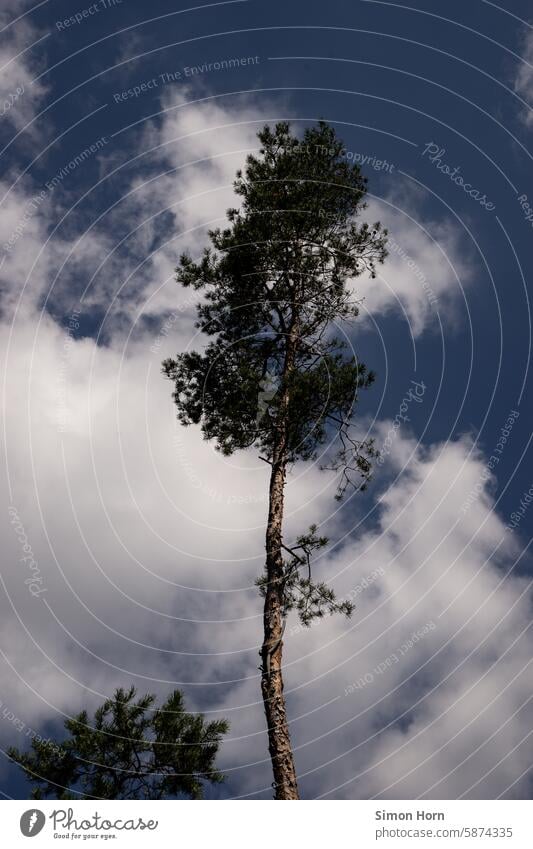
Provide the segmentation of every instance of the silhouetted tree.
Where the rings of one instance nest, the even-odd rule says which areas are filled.
[[[326,612],[352,612],[350,603],[337,603],[332,589],[312,578],[311,555],[328,542],[312,527],[289,546],[283,536],[284,491],[288,467],[297,460],[311,460],[327,437],[335,439],[335,450],[323,466],[339,471],[339,498],[348,485],[363,486],[371,475],[372,441],[358,439],[351,426],[359,391],[372,383],[373,376],[338,332],[358,315],[358,306],[350,281],[365,271],[375,276],[375,264],[385,259],[385,230],[358,220],[364,205],[366,182],[357,165],[348,162],[334,130],[322,121],[298,139],[285,122],[259,132],[261,149],[247,158],[245,170],[237,172],[234,190],[242,199],[240,209],[227,210],[229,226],[209,232],[210,244],[197,263],[184,254],[177,270],[177,281],[205,292],[198,309],[197,327],[210,339],[202,352],[186,352],[164,362],[163,371],[173,382],[179,421],[185,425],[201,423],[204,438],[213,439],[224,455],[255,445],[271,467],[266,542],[266,567],[259,583],[264,599],[264,632],[261,653],[261,683],[275,783],[275,799],[298,799],[298,792],[283,692],[282,667],[283,632],[287,613],[294,608],[306,625]]]
[[[206,722],[201,714],[192,715],[185,712],[182,694],[176,689],[159,709],[153,707],[155,696],[148,694],[136,699],[136,691],[133,686],[129,690],[117,689],[113,699],[107,700],[96,710],[92,724],[85,710],[63,723],[70,736],[59,742],[33,740],[31,752],[25,754],[12,747],[7,754],[23,768],[29,781],[34,785],[33,798],[161,799],[179,797],[202,798],[204,783],[220,783],[224,778],[214,765],[222,736],[229,728],[224,720]]]

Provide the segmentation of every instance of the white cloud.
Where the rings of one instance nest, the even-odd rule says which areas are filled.
[[[144,132],[142,148],[150,153],[149,161],[154,160],[172,171],[148,182],[141,177],[134,180],[135,191],[124,206],[134,223],[145,222],[135,237],[145,247],[151,244],[160,220],[157,216],[165,209],[170,213],[172,240],[159,248],[144,267],[140,280],[139,297],[144,299],[144,309],[153,314],[170,309],[176,301],[176,287],[172,276],[177,257],[184,249],[195,255],[205,246],[207,229],[225,224],[225,211],[241,201],[233,192],[233,180],[247,153],[258,149],[257,132],[264,122],[265,106],[260,109],[246,101],[232,99],[230,105],[212,99],[189,106],[190,92],[178,96],[170,93],[163,98],[164,116],[160,127],[151,126]],[[376,280],[360,277],[355,283],[355,291],[364,298],[363,313],[372,318],[393,311],[405,316],[415,337],[428,328],[438,329],[439,323],[457,315],[455,305],[464,301],[463,288],[471,282],[471,268],[465,243],[457,226],[449,220],[438,222],[421,220],[419,195],[404,192],[400,198],[396,192],[382,201],[370,200],[364,217],[370,221],[379,220],[389,231],[389,255]],[[128,297],[130,309],[134,302]]]
[[[190,93],[172,94],[170,89],[163,99],[164,115],[159,125],[149,124],[141,133],[138,148],[144,155],[137,161],[133,176],[116,187],[122,200],[78,241],[59,232],[47,246],[37,277],[34,272],[30,292],[41,295],[49,284],[46,262],[56,270],[71,250],[69,262],[54,285],[52,302],[57,310],[67,313],[74,296],[90,281],[84,300],[86,307],[97,306],[108,310],[106,332],[122,335],[132,321],[149,318],[164,322],[169,313],[188,321],[190,295],[179,290],[173,276],[178,257],[184,250],[197,255],[205,244],[208,228],[223,225],[227,208],[240,202],[233,192],[233,176],[248,152],[257,149],[256,131],[264,122],[265,106],[252,106],[248,101],[232,98],[229,104],[214,99],[188,104]],[[454,315],[455,304],[463,302],[463,287],[471,281],[465,246],[456,227],[449,222],[419,222],[418,197],[409,195],[408,202],[391,197],[382,202],[372,200],[365,214],[368,220],[380,219],[389,230],[389,257],[375,280],[357,278],[355,292],[364,298],[363,315],[373,318],[392,311],[405,316],[415,337]],[[30,206],[39,193],[18,188],[6,202],[5,239],[23,222],[18,255],[13,250],[8,259],[15,264],[18,280],[47,237],[47,223],[66,211],[64,199],[59,193],[51,192],[33,213]],[[70,230],[81,227],[84,220],[79,211],[67,220]],[[99,158],[106,160],[105,148]],[[118,164],[112,155],[113,169]]]
[[[530,582],[516,575],[517,547],[495,510],[486,484],[481,497],[463,513],[460,507],[485,472],[483,459],[467,438],[422,450],[412,441],[402,437],[392,457],[400,474],[395,484],[381,493],[379,527],[363,535],[329,567],[342,572],[338,587],[344,594],[367,574],[380,567],[385,571],[368,594],[361,594],[355,618],[347,625],[336,619],[288,642],[290,673],[288,689],[297,687],[291,714],[317,711],[295,726],[301,772],[309,771],[308,786],[313,795],[328,793],[331,797],[436,798],[494,798],[500,794],[528,798],[528,770],[532,756],[529,709],[532,642]],[[409,636],[431,623],[435,626],[410,646]],[[403,465],[407,448],[412,458]]]
[[[18,610],[44,652],[50,650],[61,668],[76,666],[81,689],[43,662],[41,675],[32,670],[39,652],[27,642],[5,640],[23,676],[53,692],[59,709],[83,700],[86,686],[109,691],[117,675],[83,655],[57,627],[44,606],[44,598],[83,644],[107,659],[142,676],[210,681],[220,676],[225,665],[241,664],[255,655],[256,629],[240,618],[260,620],[260,607],[253,581],[262,568],[267,466],[250,456],[224,459],[203,442],[197,429],[177,430],[170,386],[160,375],[160,360],[173,340],[165,339],[155,355],[150,350],[154,336],[147,334],[124,354],[119,348],[99,347],[89,338],[75,341],[47,315],[17,316],[12,327],[1,326],[2,349],[7,366],[4,408],[11,494],[4,490],[4,501],[16,508],[36,556],[46,588],[42,598],[33,599],[23,581],[30,576],[8,516],[4,513],[3,530],[7,563],[5,578]],[[149,667],[128,641],[113,636],[85,611],[75,595],[99,618],[131,639],[183,651],[211,652],[215,640],[218,652],[228,652],[227,658],[208,660],[187,675],[186,662],[161,653],[149,653]],[[295,525],[319,516],[318,506],[308,505],[308,479],[292,485]],[[25,687],[15,681],[10,700],[24,705],[34,722],[40,714],[39,706],[24,697]],[[3,628],[19,630],[6,611]],[[195,618],[213,623],[194,627]],[[215,626],[219,619],[235,622]]]
[[[150,354],[151,336],[138,340],[130,352],[96,346],[91,339],[69,342],[51,318],[43,317],[39,330],[28,322],[18,327],[7,363],[7,447],[13,492],[9,501],[16,507],[41,570],[47,596],[33,599],[23,581],[28,573],[16,535],[4,513],[5,581],[17,615],[3,602],[2,647],[21,678],[6,670],[3,701],[33,728],[111,690],[115,684],[135,680],[141,689],[165,690],[184,681],[189,704],[218,710],[232,719],[232,740],[224,747],[224,764],[234,770],[235,792],[269,795],[270,782],[257,677],[260,605],[252,580],[262,570],[266,469],[246,453],[227,460],[215,454],[194,429],[176,430],[169,389],[157,371],[160,354]],[[385,572],[357,600],[357,611],[351,621],[334,618],[303,632],[288,625],[286,643],[286,685],[302,788],[305,795],[415,797],[497,796],[516,780],[532,758],[527,740],[510,753],[527,732],[527,713],[519,708],[528,696],[528,666],[533,646],[527,627],[531,614],[525,580],[511,573],[516,547],[493,508],[490,481],[464,515],[458,508],[481,479],[483,459],[467,438],[423,449],[407,436],[397,435],[389,460],[397,482],[388,486],[388,472],[374,484],[380,521],[316,564],[317,573],[331,576],[339,595],[345,595],[374,570]],[[289,534],[334,511],[330,477],[304,466],[305,476],[292,483],[289,492]],[[432,621],[436,627],[370,683],[345,696],[345,689],[388,660],[416,630]],[[334,541],[358,522],[362,503],[350,501],[325,526]],[[528,795],[525,777],[509,793],[521,797]],[[385,421],[375,435],[381,440],[389,427]],[[52,705],[31,696],[31,687]],[[0,729],[12,741],[11,728]]]
[[[472,280],[472,268],[468,261],[468,253],[458,228],[448,220],[439,222],[423,220],[417,210],[416,196],[410,197],[410,202],[400,204],[395,194],[381,202],[372,199],[366,211],[367,221],[379,220],[388,231],[388,255],[383,266],[379,266],[375,280],[358,278],[354,286],[356,293],[364,298],[361,315],[371,319],[392,312],[408,323],[411,334],[416,337],[427,329],[437,330],[451,318],[457,319],[457,305],[463,306],[464,289]]]
[[[1,205],[0,228],[0,286],[3,295],[1,309],[5,322],[10,319],[16,309],[30,321],[35,320],[35,310],[47,299],[60,311],[59,307],[67,314],[81,293],[84,285],[97,270],[103,255],[110,253],[113,242],[104,230],[90,230],[77,238],[68,237],[63,230],[50,236],[50,223],[60,219],[63,211],[61,199],[56,190],[22,181],[16,185],[0,180]],[[117,279],[119,272],[117,260],[107,263],[106,272]],[[84,300],[85,307],[99,302],[90,289]]]
[[[9,124],[17,131],[25,130],[25,139],[35,139],[42,129],[33,121],[46,90],[46,86],[40,81],[34,81],[40,66],[32,52],[32,47],[44,34],[36,31],[25,17],[10,26],[7,14],[8,9],[4,3],[0,18],[0,91],[0,113],[3,121]],[[21,13],[21,4],[13,3],[8,10]]]
[[[236,203],[232,185],[237,168],[242,165],[246,153],[257,148],[256,132],[264,121],[262,109],[247,102],[233,98],[230,104],[222,105],[215,100],[189,104],[190,92],[185,91],[178,96],[168,93],[162,99],[164,114],[158,126],[150,124],[143,130],[139,146],[144,153],[140,175],[133,177],[127,195],[115,214],[130,235],[126,244],[126,250],[142,257],[143,263],[136,271],[116,306],[131,318],[140,310],[147,316],[161,316],[174,308],[180,296],[174,278],[174,271],[178,256],[185,251],[196,254],[204,247],[208,228],[224,225],[226,209]],[[116,292],[116,277],[108,272],[97,283],[94,295],[108,305],[111,285]],[[152,170],[155,166],[157,173],[155,180]]]
[[[525,124],[530,128],[533,124],[533,84],[533,30],[529,29],[523,40],[523,45],[522,60],[515,78],[514,87],[515,91],[529,103],[529,106],[524,107],[522,113],[522,117]]]

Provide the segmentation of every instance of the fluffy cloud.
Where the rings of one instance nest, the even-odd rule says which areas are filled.
[[[230,716],[233,730],[222,754],[234,794],[268,796],[270,780],[257,678],[260,606],[252,581],[262,567],[266,471],[251,454],[223,459],[194,430],[177,430],[168,388],[158,373],[158,361],[171,343],[165,337],[155,354],[150,334],[125,351],[96,346],[92,338],[74,341],[46,315],[37,323],[18,327],[7,358],[6,441],[10,489],[4,496],[17,512],[38,565],[44,592],[33,598],[25,581],[31,574],[9,513],[4,515],[5,587],[2,616],[2,645],[7,661],[3,702],[28,725],[36,728],[110,692],[118,682],[163,692],[173,685],[185,687],[190,705]],[[485,482],[483,459],[468,438],[424,448],[400,433],[374,487],[376,521],[360,513],[369,503],[352,499],[333,514],[332,479],[308,465],[297,469],[289,490],[288,535],[330,514],[325,530],[342,544],[316,563],[317,575],[329,576],[341,596],[356,592],[357,610],[351,621],[331,618],[306,631],[289,622],[286,640],[286,686],[302,789],[306,796],[465,797],[527,796],[527,778],[519,778],[531,760],[527,712],[531,606],[526,581],[514,574],[515,544],[494,509],[490,481]],[[467,498],[481,480],[484,484],[477,501]],[[390,423],[384,422],[374,435],[382,442]],[[1,737],[12,740],[12,729],[4,723]]]
[[[367,212],[369,221],[379,220],[389,231],[387,260],[374,280],[362,279],[355,282],[355,291],[364,298],[362,315],[374,319],[385,313],[394,313],[408,323],[411,334],[417,338],[425,329],[437,330],[457,315],[464,298],[464,287],[471,283],[472,275],[465,241],[456,225],[447,220],[438,222],[423,220],[417,211],[416,200],[411,204],[400,203],[396,195],[379,202],[375,200],[369,203]]]
[[[328,569],[339,572],[338,588],[346,594],[367,575],[380,569],[384,572],[359,599],[357,614],[348,626],[335,619],[288,642],[294,715],[307,715],[295,727],[300,769],[311,795],[396,798],[494,798],[500,795],[525,798],[529,791],[528,767],[532,756],[528,710],[532,643],[530,581],[516,575],[518,547],[494,509],[489,484],[484,484],[479,499],[468,503],[468,496],[485,477],[483,459],[467,438],[423,449],[403,436],[389,460],[399,473],[393,485],[381,492],[379,526],[330,562]]]
[[[203,442],[197,430],[177,430],[169,386],[161,378],[159,362],[177,341],[162,337],[160,347],[154,348],[154,337],[148,333],[127,351],[98,345],[90,338],[76,340],[44,313],[20,317],[1,329],[2,352],[7,364],[4,410],[8,471],[3,498],[14,510],[4,514],[2,535],[6,557],[2,646],[21,678],[7,674],[3,700],[11,708],[24,705],[24,721],[32,725],[54,716],[47,702],[59,711],[75,709],[89,694],[109,693],[118,679],[135,679],[140,687],[162,689],[164,682],[191,681],[191,700],[200,689],[199,704],[219,699],[216,682],[238,680],[244,672],[256,676],[260,605],[253,582],[262,569],[267,467],[251,456],[224,459]],[[298,529],[319,516],[320,506],[307,502],[320,485],[308,473],[292,484],[289,522]],[[39,591],[34,598],[25,580],[35,577],[15,529],[19,521],[38,565]],[[46,700],[31,699],[32,688]]]
[[[77,237],[68,236],[63,229],[53,233],[50,224],[68,216],[65,212],[64,199],[53,186],[38,186],[29,181],[13,184],[0,180],[2,216],[0,216],[0,290],[2,294],[1,312],[5,322],[9,321],[16,311],[29,322],[33,322],[40,306],[46,303],[55,307],[55,312],[67,315],[85,286],[98,271],[102,256],[111,253],[113,242],[103,230],[89,229]],[[111,275],[118,273],[116,260],[112,259],[105,271]],[[84,301],[86,307],[94,305],[95,299],[90,290]]]
[[[185,250],[195,255],[205,246],[207,229],[225,224],[225,210],[240,203],[232,188],[235,173],[248,153],[258,149],[257,130],[264,122],[266,105],[257,106],[242,98],[231,98],[228,102],[205,98],[191,102],[191,92],[186,90],[179,95],[168,93],[163,98],[161,119],[144,127],[136,147],[131,179],[126,161],[124,165],[125,176],[117,189],[121,199],[90,236],[105,244],[109,233],[115,234],[115,244],[108,243],[100,254],[99,269],[87,295],[88,303],[111,308],[107,320],[110,332],[123,331],[125,321],[165,318],[165,314],[185,311],[174,281],[176,258]],[[372,320],[391,311],[406,319],[414,336],[449,319],[463,299],[463,289],[471,280],[468,252],[459,229],[450,221],[421,223],[420,197],[404,193],[401,200],[394,194],[379,201],[373,198],[366,213],[369,220],[380,220],[389,230],[389,258],[375,280],[358,278],[354,289],[363,299],[363,314]],[[62,288],[71,291],[69,277]]]
[[[514,87],[516,92],[530,104],[533,102],[533,31],[530,30],[525,36],[523,42],[523,51],[522,60],[515,79]],[[522,114],[523,122],[530,128],[533,124],[533,110],[531,105],[524,107]]]
[[[40,81],[33,82],[40,67],[31,51],[34,44],[41,39],[43,33],[38,33],[24,17],[20,18],[21,7],[25,4],[5,2],[0,16],[0,70],[0,113],[3,122],[10,124],[17,132],[25,130],[24,139],[36,139],[41,129],[33,122],[39,105],[46,91],[46,86]],[[19,19],[14,24],[10,23],[11,17],[7,12],[18,12]]]
[[[223,105],[207,98],[191,103],[191,93],[185,89],[179,96],[167,94],[162,99],[163,114],[158,124],[150,123],[141,131],[138,147],[142,152],[140,160],[135,159],[135,174],[121,186],[122,200],[106,219],[105,227],[121,233],[124,243],[118,248],[122,267],[120,279],[128,284],[117,291],[116,276],[106,266],[91,290],[91,298],[108,306],[111,297],[116,297],[116,317],[125,316],[130,320],[140,313],[145,317],[160,317],[175,307],[179,295],[174,279],[177,256],[186,251],[196,254],[204,247],[207,229],[224,224],[226,208],[236,203],[232,187],[234,177],[247,152],[257,149],[256,131],[264,120],[260,108],[235,97]]]

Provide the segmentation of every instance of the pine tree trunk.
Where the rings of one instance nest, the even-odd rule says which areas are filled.
[[[283,691],[282,659],[284,619],[283,610],[283,572],[282,531],[286,466],[289,397],[287,378],[293,366],[297,341],[297,321],[293,320],[291,330],[288,336],[286,354],[283,372],[283,386],[276,432],[276,444],[273,450],[269,495],[269,510],[266,534],[266,566],[267,586],[264,609],[264,635],[261,653],[262,661],[262,671],[261,686],[268,731],[269,748],[274,774],[275,799],[297,800],[299,796]]]
[[[261,686],[268,731],[269,750],[273,767],[275,791],[275,799],[299,799],[283,689],[282,666],[283,630],[283,587],[282,583],[283,571],[283,560],[281,546],[285,475],[285,461],[281,459],[273,464],[270,485],[270,496],[269,513],[266,537],[266,569],[268,582],[264,608],[264,639],[262,649],[262,673]]]

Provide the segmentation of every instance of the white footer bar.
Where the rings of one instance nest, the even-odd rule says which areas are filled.
[[[275,814],[269,806],[276,803],[263,801],[101,801],[39,801],[33,806],[29,801],[4,801],[2,811],[2,846],[10,847],[31,845],[36,849],[67,844],[127,847],[206,849],[297,849],[304,846],[308,849],[366,849],[371,846],[387,848],[446,847],[533,849],[533,801],[420,801],[304,801],[294,804],[278,804]]]

